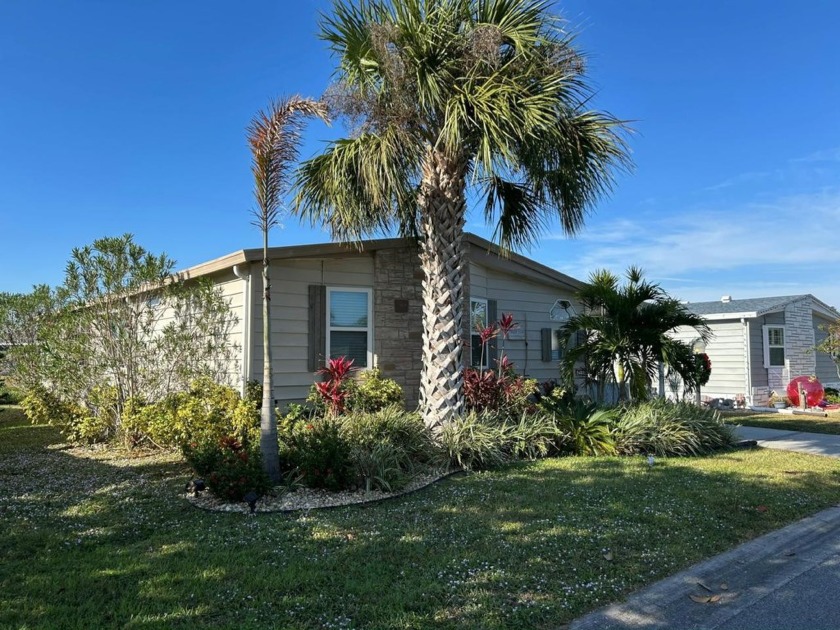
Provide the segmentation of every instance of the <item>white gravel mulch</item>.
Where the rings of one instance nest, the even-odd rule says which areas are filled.
[[[402,489],[396,492],[385,492],[378,490],[367,492],[363,490],[337,492],[301,487],[291,491],[282,492],[275,496],[265,495],[256,504],[256,513],[285,512],[329,508],[361,504],[373,503],[387,499],[398,497],[419,490],[460,471],[439,471],[431,473],[419,475],[413,479]],[[189,493],[185,494],[186,499],[194,506],[203,509],[215,511],[249,513],[249,507],[245,502],[229,503],[214,496],[206,490],[195,496]]]

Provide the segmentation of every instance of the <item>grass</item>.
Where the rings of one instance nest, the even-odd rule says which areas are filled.
[[[756,427],[760,427],[783,430],[830,434],[840,435],[840,412],[829,412],[828,417],[816,416],[794,415],[775,413],[767,413],[739,411],[735,412],[721,412],[728,423]]]
[[[199,511],[178,496],[189,474],[175,453],[138,457],[106,451],[66,447],[52,428],[30,426],[16,408],[0,412],[0,627],[127,628],[232,627],[333,628],[551,628],[697,561],[840,501],[840,461],[771,450],[737,451],[712,457],[661,460],[650,470],[641,458],[564,458],[514,465],[492,472],[453,478],[414,495],[377,505],[307,513],[249,516]]]

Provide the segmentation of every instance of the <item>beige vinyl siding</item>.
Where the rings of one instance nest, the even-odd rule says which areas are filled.
[[[470,282],[469,295],[474,298],[484,298],[497,301],[497,316],[511,312],[520,327],[519,334],[515,333],[513,337],[524,336],[504,341],[504,352],[515,365],[517,372],[542,381],[559,378],[559,367],[557,362],[542,362],[541,357],[541,328],[558,328],[563,322],[551,321],[549,313],[556,300],[565,299],[573,303],[578,313],[583,308],[574,302],[572,289],[540,283],[471,263],[469,272]],[[499,354],[502,349],[501,338],[499,344]]]
[[[239,389],[242,382],[242,352],[246,322],[243,321],[243,307],[245,296],[244,290],[245,282],[235,277],[231,269],[211,276],[212,281],[227,302],[235,320],[227,337],[227,343],[234,348],[233,356],[226,371],[228,385]],[[156,322],[155,329],[159,331],[172,322],[174,315],[172,308],[165,305],[165,300],[161,300],[161,305],[165,310],[161,318]]]
[[[247,324],[244,320],[243,306],[245,301],[245,282],[237,277],[230,271],[220,275],[220,280],[217,285],[227,301],[236,321],[228,336],[228,343],[235,347],[235,352],[228,371],[229,384],[238,389],[242,386],[242,350],[244,342],[244,331]]]
[[[816,367],[816,377],[823,383],[835,383],[840,381],[835,363],[829,355],[823,352],[815,351]],[[828,337],[828,333],[819,327],[827,327],[831,322],[830,320],[819,316],[815,314],[813,321],[815,340],[815,345],[818,345]]]
[[[708,323],[714,335],[706,345],[706,351],[712,363],[712,370],[710,380],[702,389],[702,395],[710,397],[734,398],[738,394],[747,394],[745,374],[745,358],[744,327],[740,320],[726,321],[709,321]],[[698,336],[697,332],[688,328],[680,328],[675,333],[674,337],[687,343],[692,343]]]
[[[305,399],[314,380],[314,375],[308,371],[308,286],[315,285],[360,287],[372,287],[374,277],[373,258],[367,254],[349,258],[295,259],[272,261],[270,270],[272,289],[272,314],[271,337],[274,383],[274,398],[284,403]],[[262,382],[263,333],[262,318],[262,287],[261,266],[257,264],[251,266],[254,285],[252,292],[252,311],[253,325],[251,361],[251,378]]]

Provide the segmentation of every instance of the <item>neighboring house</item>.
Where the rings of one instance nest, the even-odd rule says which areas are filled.
[[[325,357],[349,356],[360,369],[376,366],[403,386],[409,406],[417,403],[421,370],[422,322],[421,270],[416,246],[406,238],[364,241],[360,248],[332,243],[328,244],[270,248],[274,397],[280,405],[305,399]],[[559,350],[554,332],[578,305],[573,296],[583,283],[520,255],[500,256],[496,245],[469,233],[465,237],[467,275],[465,325],[473,324],[464,334],[466,360],[475,364],[482,359],[473,326],[488,324],[504,313],[512,313],[519,325],[503,348],[519,372],[542,381],[558,377]],[[242,387],[249,380],[262,378],[262,315],[261,248],[240,251],[180,272],[183,278],[210,277],[223,291],[240,320],[229,338],[241,348],[241,357],[231,369],[231,382]],[[482,358],[485,365],[494,366],[495,348]]]
[[[714,336],[704,347],[712,363],[711,379],[702,389],[702,394],[707,397],[734,399],[740,395],[744,396],[748,405],[762,405],[767,403],[770,391],[775,390],[782,395],[791,379],[803,375],[815,375],[824,384],[835,384],[839,380],[835,365],[830,356],[814,349],[827,335],[821,328],[840,317],[840,313],[811,295],[798,295],[734,300],[725,295],[720,301],[692,303],[686,305],[690,311],[705,318]],[[699,345],[696,331],[681,329],[675,335],[681,340],[694,345],[698,351],[704,349]]]

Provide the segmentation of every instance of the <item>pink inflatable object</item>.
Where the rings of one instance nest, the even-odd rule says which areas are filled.
[[[812,376],[800,376],[792,379],[787,387],[787,395],[793,406],[800,407],[799,392],[799,385],[801,382],[801,387],[805,394],[806,402],[808,407],[816,407],[824,398],[824,388],[816,377]]]

